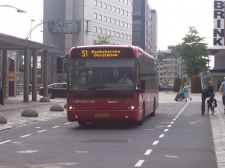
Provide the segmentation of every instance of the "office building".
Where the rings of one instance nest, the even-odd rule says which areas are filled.
[[[148,53],[154,53],[156,56],[157,46],[157,15],[156,10],[151,10],[149,3],[148,5],[148,0],[133,0],[133,27],[132,44],[140,47],[145,51]]]
[[[43,42],[43,43],[50,44],[57,46],[49,56],[55,57],[60,55],[62,56],[67,54],[72,46],[87,45],[91,45],[95,44],[98,40],[98,36],[110,36],[109,40],[110,44],[127,45],[132,45],[132,0],[44,0]],[[65,76],[59,77],[60,74],[51,74],[49,78],[53,83],[59,79],[63,78]],[[55,68],[50,65],[50,69],[51,73],[56,72]],[[55,66],[55,59],[50,58],[52,66]]]
[[[176,77],[178,77],[182,79],[184,76],[182,70],[181,58],[179,58],[176,54],[172,52],[173,48],[177,46],[169,46],[167,50],[158,51],[157,57],[158,63],[159,78],[159,82],[163,84],[173,84]]]

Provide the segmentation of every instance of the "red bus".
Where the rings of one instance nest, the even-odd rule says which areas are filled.
[[[158,107],[159,92],[158,89],[158,76],[157,59],[152,55],[146,53],[140,48],[135,46],[115,45],[92,45],[90,46],[79,46],[71,48],[68,57],[69,66],[67,102],[67,117],[69,122],[78,121],[79,126],[85,126],[87,122],[116,120],[125,121],[135,121],[136,124],[142,125],[146,116],[150,115],[155,117],[155,112]],[[122,76],[127,76],[127,78],[122,80]]]

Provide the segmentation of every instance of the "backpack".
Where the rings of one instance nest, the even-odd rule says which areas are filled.
[[[202,91],[203,96],[204,95],[208,95],[208,86],[205,86]]]

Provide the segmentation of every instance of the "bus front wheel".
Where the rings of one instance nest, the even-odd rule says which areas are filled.
[[[142,117],[140,121],[137,121],[137,125],[139,125],[140,126],[141,124],[142,126],[145,120],[145,109],[143,107],[142,113]]]

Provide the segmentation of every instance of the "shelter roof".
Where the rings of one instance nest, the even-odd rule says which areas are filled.
[[[9,35],[1,33],[0,34],[0,49],[21,50],[25,49],[23,48],[25,47],[29,47],[31,49],[46,50],[50,50],[56,47],[56,46],[44,44],[43,43],[35,42],[30,40],[24,39]]]

